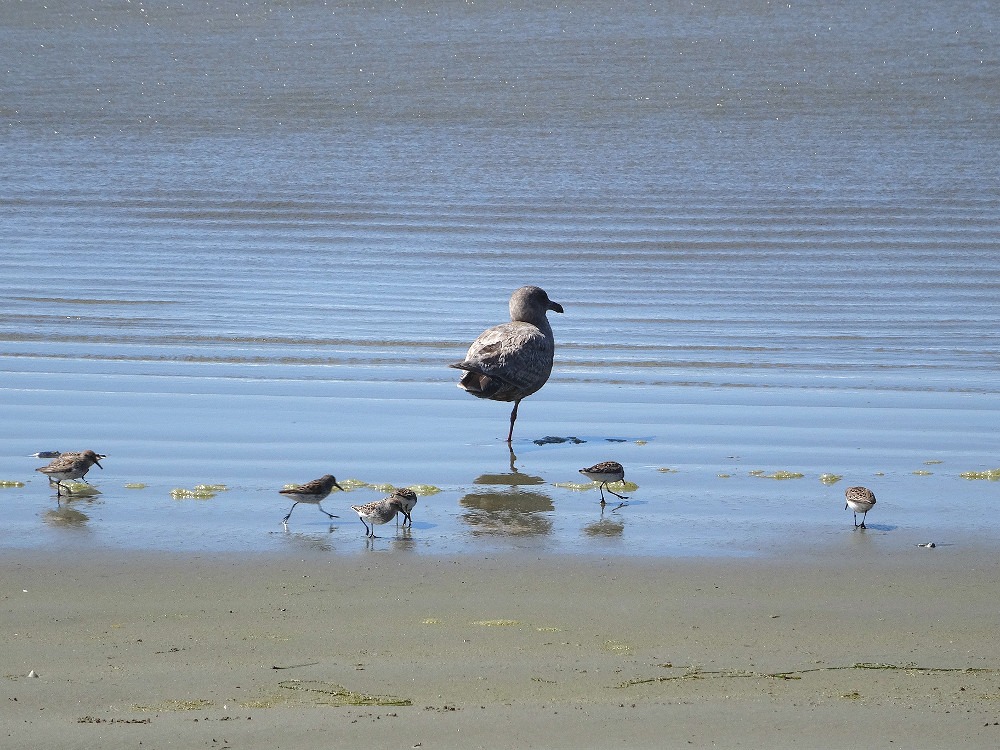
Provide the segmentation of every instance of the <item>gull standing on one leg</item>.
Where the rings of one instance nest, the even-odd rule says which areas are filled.
[[[554,351],[554,337],[546,315],[547,311],[563,313],[562,306],[550,300],[544,290],[535,286],[525,286],[516,290],[510,298],[509,305],[511,321],[486,330],[471,345],[464,360],[448,366],[466,371],[457,386],[476,397],[514,403],[510,418],[510,427],[506,442],[510,445],[520,402],[544,386],[552,370]]]

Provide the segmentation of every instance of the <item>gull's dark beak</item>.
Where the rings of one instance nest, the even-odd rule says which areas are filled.
[[[547,309],[554,312],[560,313],[564,313],[563,307],[560,304],[550,300]]]

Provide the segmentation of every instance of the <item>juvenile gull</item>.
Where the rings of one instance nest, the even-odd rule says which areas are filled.
[[[620,495],[606,487],[610,483],[624,481],[624,468],[620,463],[613,461],[604,461],[579,471],[590,479],[595,482],[600,483],[601,493],[601,506],[605,505],[604,488],[608,489],[608,492],[623,500],[629,497]]]
[[[510,427],[506,442],[511,443],[520,401],[538,391],[546,382],[551,372],[554,352],[554,337],[546,315],[547,311],[563,313],[562,306],[550,300],[543,289],[533,286],[524,286],[514,292],[509,303],[511,321],[486,330],[470,345],[465,360],[448,366],[466,371],[457,386],[477,397],[514,403],[510,418]]]
[[[334,486],[343,491],[343,487],[339,485],[333,475],[327,474],[320,478],[311,481],[305,484],[295,486],[280,490],[279,492],[292,498],[294,502],[287,514],[283,519],[281,523],[287,523],[295,507],[302,502],[316,504],[320,511],[331,519],[339,517],[328,513],[323,509],[320,503],[331,493]]]
[[[857,486],[846,489],[846,502],[845,509],[850,508],[854,513],[854,522],[855,528],[866,528],[865,521],[867,513],[876,503],[876,498],[872,491],[864,487]],[[856,516],[858,512],[862,512],[863,516],[862,521],[859,526]]]
[[[81,452],[63,453],[46,466],[37,468],[36,471],[43,473],[48,477],[50,484],[54,482],[57,488],[57,497],[62,495],[62,481],[82,479],[95,463],[99,468],[104,469],[98,461],[106,456],[98,454],[91,450],[86,450]]]
[[[395,494],[382,500],[362,505],[350,506],[355,511],[366,528],[366,537],[375,538],[374,526],[386,524],[394,518],[398,512],[403,512],[403,504],[399,497]]]

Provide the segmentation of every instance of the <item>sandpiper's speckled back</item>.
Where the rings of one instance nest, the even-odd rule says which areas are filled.
[[[309,501],[316,502],[325,498],[331,493],[334,487],[344,490],[337,482],[333,475],[329,474],[301,485],[286,488],[279,491],[282,494],[288,495],[299,501]]]
[[[872,508],[876,503],[876,499],[874,494],[870,489],[860,486],[846,488],[845,495],[846,501],[849,507],[858,512],[866,512]]]

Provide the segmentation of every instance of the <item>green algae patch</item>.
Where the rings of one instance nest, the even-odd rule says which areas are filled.
[[[393,484],[389,483],[367,483],[366,486],[377,491],[388,494],[395,492],[397,488]]]
[[[411,485],[407,488],[411,490],[418,496],[429,496],[442,492],[441,488],[432,485],[420,484]]]
[[[617,640],[608,640],[603,645],[604,650],[614,653],[624,654],[632,651],[632,647],[624,642]]]
[[[727,479],[732,477],[732,475],[727,473],[721,473],[716,475],[719,478]]]
[[[215,497],[216,493],[211,491],[203,490],[180,488],[173,488],[170,493],[172,498],[176,500],[191,499],[210,499]]]
[[[228,491],[229,488],[224,484],[199,484],[195,486],[194,490],[200,492],[213,492],[215,493],[224,491]]]
[[[473,625],[488,627],[508,627],[519,626],[522,622],[515,620],[495,619],[497,620],[481,620],[472,622]]]
[[[68,493],[76,497],[86,497],[98,495],[101,492],[94,486],[84,482],[77,482],[63,482],[61,487]]]
[[[1000,481],[1000,468],[983,471],[974,471],[964,472],[959,475],[962,478],[968,480],[979,480]]]
[[[804,474],[799,472],[785,471],[786,470],[777,471],[771,474],[766,474],[764,471],[758,470],[749,472],[750,476],[762,478],[778,480],[797,479],[804,478]]]
[[[568,482],[560,482],[556,483],[553,483],[553,486],[574,491],[582,491],[594,489],[595,485],[593,482],[584,483]]]
[[[13,480],[0,480],[0,488],[16,488],[25,486],[24,482]]]
[[[338,480],[338,484],[346,491],[350,491],[352,490],[370,486],[366,482],[356,479],[350,478],[345,480]],[[296,485],[288,485],[292,487]]]
[[[819,480],[823,483],[827,485],[831,485],[842,480],[844,476],[830,473],[825,473],[820,475]]]
[[[144,489],[148,486],[144,483],[135,482],[137,483],[126,483],[124,486],[125,489],[133,489],[137,490]]]
[[[338,483],[348,491],[361,488],[367,488],[390,495],[400,489],[391,483],[385,482],[367,482],[355,479],[349,479]],[[427,496],[437,494],[442,492],[441,488],[433,485],[423,484],[417,484],[406,487],[419,496]]]
[[[926,470],[916,470],[911,473],[917,476],[929,476],[933,474],[933,472]]]
[[[412,706],[412,700],[390,695],[375,695],[355,692],[335,683],[313,680],[287,680],[277,683],[279,687],[286,690],[302,693],[306,701],[319,705],[336,706]]]
[[[213,701],[202,699],[191,699],[187,700],[180,699],[176,700],[167,700],[154,704],[147,705],[139,704],[132,704],[131,710],[137,712],[165,712],[172,711],[176,712],[201,710],[213,707],[215,705]]]
[[[665,473],[669,474],[678,473],[679,470],[673,468],[667,467],[661,467],[656,470],[660,473]]]

